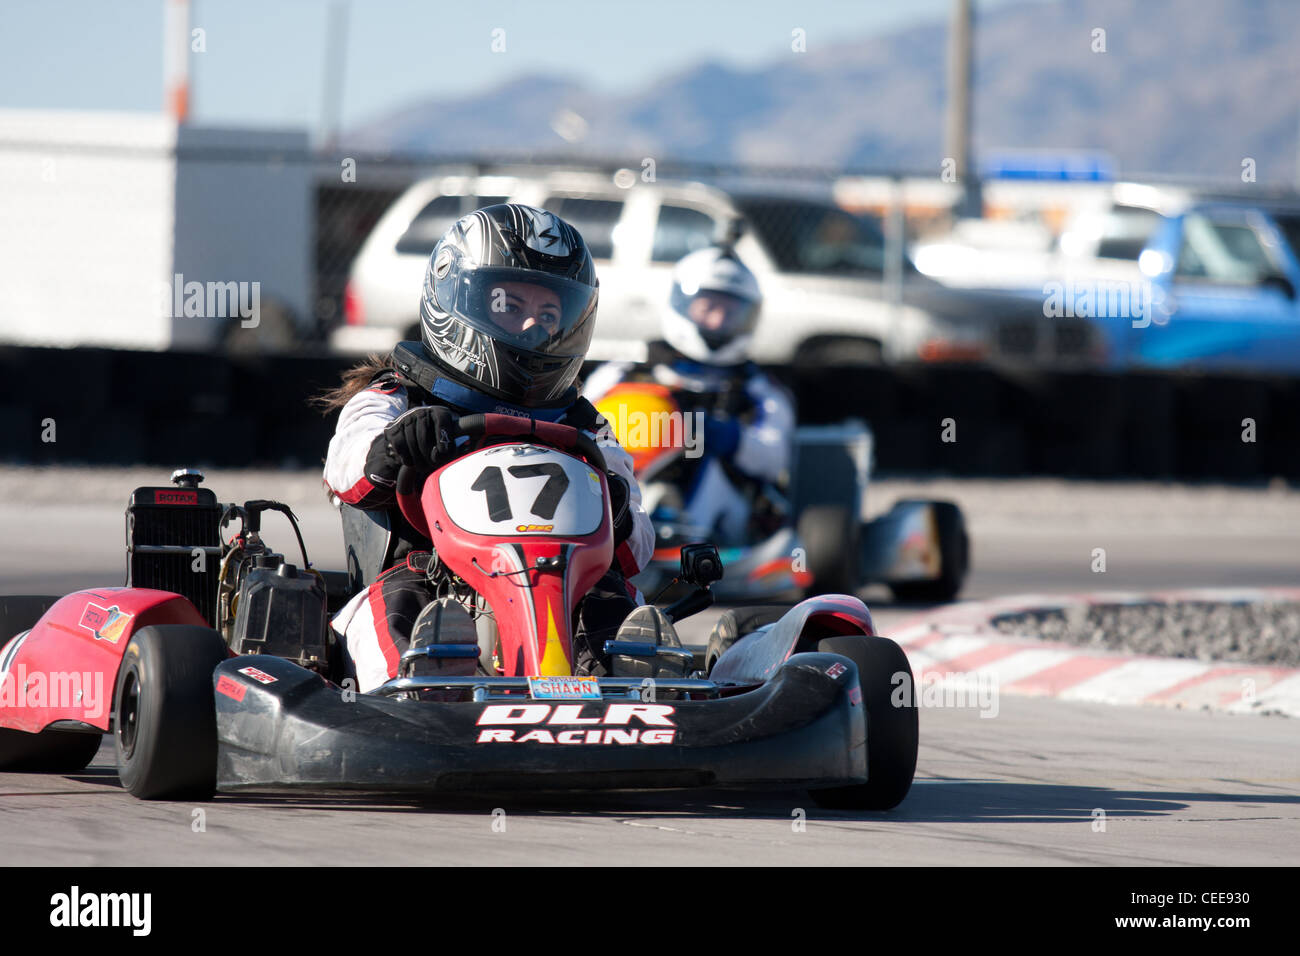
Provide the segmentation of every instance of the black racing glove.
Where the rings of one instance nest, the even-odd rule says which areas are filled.
[[[434,469],[452,459],[455,439],[459,433],[457,416],[447,408],[440,406],[420,406],[401,415],[385,428],[384,434],[392,453],[402,464],[426,471]]]

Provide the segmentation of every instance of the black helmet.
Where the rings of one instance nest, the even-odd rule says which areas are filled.
[[[561,398],[577,377],[594,329],[598,285],[591,256],[579,232],[551,212],[510,202],[486,207],[457,220],[434,248],[426,273],[420,307],[423,342],[429,357],[451,378],[502,400],[528,406],[546,405]]]

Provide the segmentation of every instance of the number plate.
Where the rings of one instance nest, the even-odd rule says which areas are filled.
[[[531,699],[546,700],[601,700],[602,694],[596,677],[529,677],[529,691]]]
[[[558,537],[591,535],[599,530],[606,513],[600,478],[585,463],[558,450],[527,444],[496,446],[466,455],[441,470],[438,484],[444,505],[455,524],[474,534],[512,538],[537,535]]]

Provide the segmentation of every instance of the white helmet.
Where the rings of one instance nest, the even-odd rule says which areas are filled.
[[[762,295],[755,276],[731,251],[719,248],[708,248],[691,253],[679,261],[674,270],[670,301],[663,315],[663,336],[666,342],[683,355],[701,362],[723,365],[739,364],[747,359],[749,346],[762,304]]]

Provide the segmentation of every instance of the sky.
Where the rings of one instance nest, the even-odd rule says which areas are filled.
[[[340,67],[327,61],[327,24],[332,6],[343,10],[347,25],[339,114],[344,129],[428,98],[479,92],[523,75],[542,73],[572,77],[604,92],[627,92],[706,59],[751,68],[789,52],[793,29],[805,30],[807,48],[947,18],[950,0],[539,0],[191,0],[191,27],[203,29],[204,52],[190,53],[192,122],[215,125],[305,128],[318,135],[326,124],[326,73]],[[0,5],[0,107],[152,111],[162,107],[164,0],[4,0]],[[977,13],[1014,0],[975,0]]]

